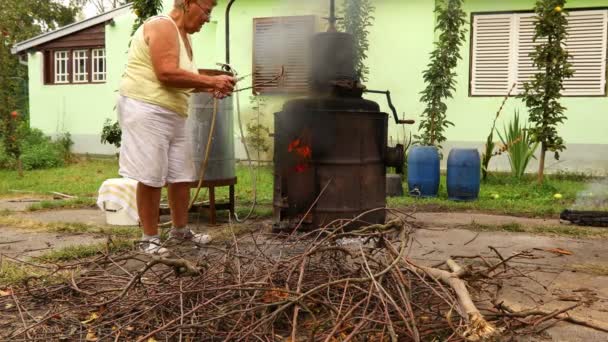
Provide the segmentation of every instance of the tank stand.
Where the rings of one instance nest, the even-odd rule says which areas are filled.
[[[237,183],[237,177],[230,179],[203,181],[202,188],[208,188],[209,204],[202,204],[194,206],[190,211],[198,209],[199,211],[208,210],[209,214],[209,223],[213,225],[217,224],[217,210],[229,210],[230,214],[234,216],[235,210],[235,186]],[[220,203],[216,203],[215,188],[227,186],[229,187],[229,197],[228,202]],[[196,182],[191,185],[192,189],[198,187],[198,182]]]

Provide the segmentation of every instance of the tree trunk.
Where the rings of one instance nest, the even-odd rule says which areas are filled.
[[[546,151],[546,146],[544,142],[541,145],[541,152],[540,156],[539,163],[538,180],[539,184],[543,184],[544,178],[545,159]]]
[[[23,172],[22,162],[20,158],[17,158],[17,166],[18,174],[20,178],[23,178],[24,175]]]

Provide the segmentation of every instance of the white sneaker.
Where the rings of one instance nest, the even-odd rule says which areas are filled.
[[[140,249],[143,253],[147,254],[165,256],[169,254],[170,252],[168,248],[162,247],[160,238],[151,238],[153,239],[146,240],[142,240],[140,244]]]
[[[208,244],[211,240],[211,236],[207,234],[201,234],[195,233],[188,229],[183,232],[179,232],[175,229],[172,229],[169,234],[169,239],[175,239],[181,241],[191,241],[197,244]]]

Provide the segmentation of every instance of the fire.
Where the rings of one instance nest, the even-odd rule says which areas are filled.
[[[308,169],[308,162],[312,157],[312,149],[305,143],[299,138],[295,138],[288,146],[288,152],[293,154],[296,158],[297,162],[296,166],[294,167],[294,171],[298,173],[302,173]]]

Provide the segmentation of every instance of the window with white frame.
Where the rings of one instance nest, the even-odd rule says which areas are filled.
[[[55,61],[54,65],[55,75],[54,79],[55,83],[69,83],[69,68],[68,70],[69,62],[69,51],[55,51],[54,56],[54,61]]]
[[[88,50],[74,50],[72,59],[73,63],[73,83],[83,83],[88,82],[88,64],[87,62],[88,58],[87,54]]]
[[[102,82],[106,80],[106,62],[105,49],[92,49],[92,82]]]
[[[514,94],[522,94],[524,82],[530,81],[537,72],[529,55],[540,41],[534,42],[535,20],[535,13],[504,13],[502,14],[473,14],[472,26],[470,94],[474,96],[503,96],[507,94],[512,85],[516,84]],[[574,10],[569,12],[567,29],[568,35],[564,45],[571,56],[570,60],[574,73],[573,77],[564,81],[563,96],[597,96],[606,95],[606,69],[608,34],[608,9],[598,9],[596,10]]]

